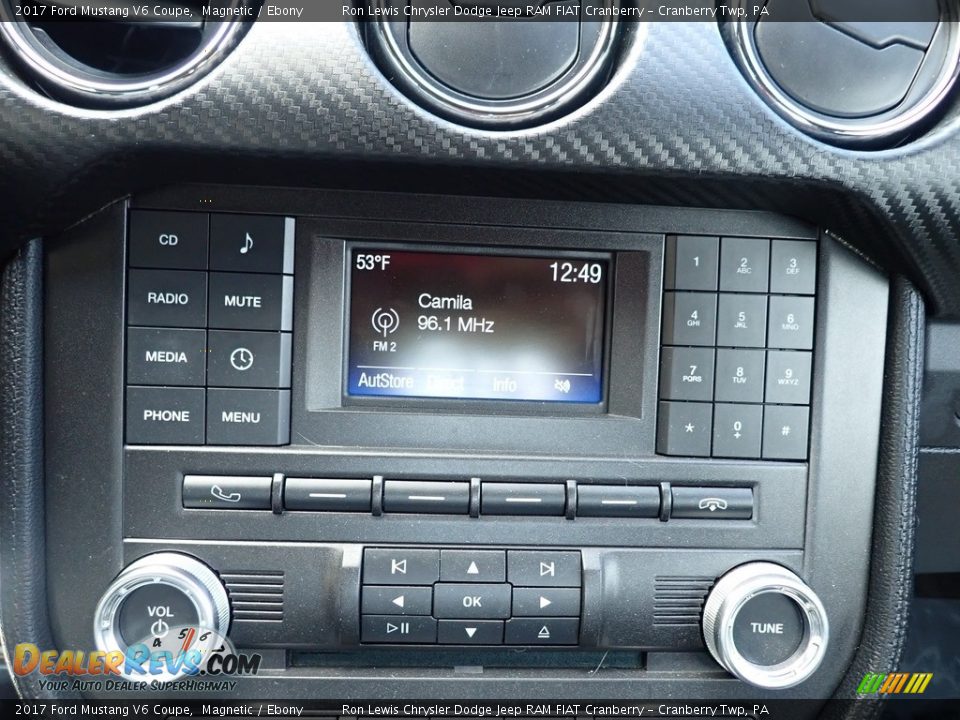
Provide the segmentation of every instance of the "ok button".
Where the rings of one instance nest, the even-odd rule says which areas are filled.
[[[467,584],[439,583],[434,586],[434,615],[438,618],[461,619],[502,619],[510,617],[511,586],[507,584]]]

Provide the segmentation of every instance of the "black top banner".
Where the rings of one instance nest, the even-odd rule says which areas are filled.
[[[90,21],[188,23],[235,21],[328,22],[403,21],[456,22],[523,21],[571,22],[623,20],[641,22],[699,22],[772,20],[785,22],[878,23],[938,23],[941,16],[937,0],[732,0],[724,4],[708,0],[464,0],[278,0],[170,0],[148,2],[134,0],[8,0],[0,3],[0,20],[18,22]]]

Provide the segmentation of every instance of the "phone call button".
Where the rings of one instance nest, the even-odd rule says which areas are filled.
[[[747,520],[752,519],[754,512],[753,490],[749,488],[701,487],[687,487],[673,486],[672,491],[672,504],[671,519],[726,519]]]
[[[184,508],[207,509],[271,510],[271,476],[258,477],[185,475],[183,483],[183,504]]]

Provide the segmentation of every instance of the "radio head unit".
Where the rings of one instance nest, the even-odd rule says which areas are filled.
[[[607,318],[610,256],[565,252],[505,254],[433,248],[425,252],[386,247],[354,246],[351,250],[347,395],[360,396],[522,401],[594,404],[603,401],[603,366]]]

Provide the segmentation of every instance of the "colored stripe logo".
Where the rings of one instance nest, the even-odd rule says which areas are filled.
[[[933,677],[933,673],[866,673],[857,690],[857,694],[923,694]]]

